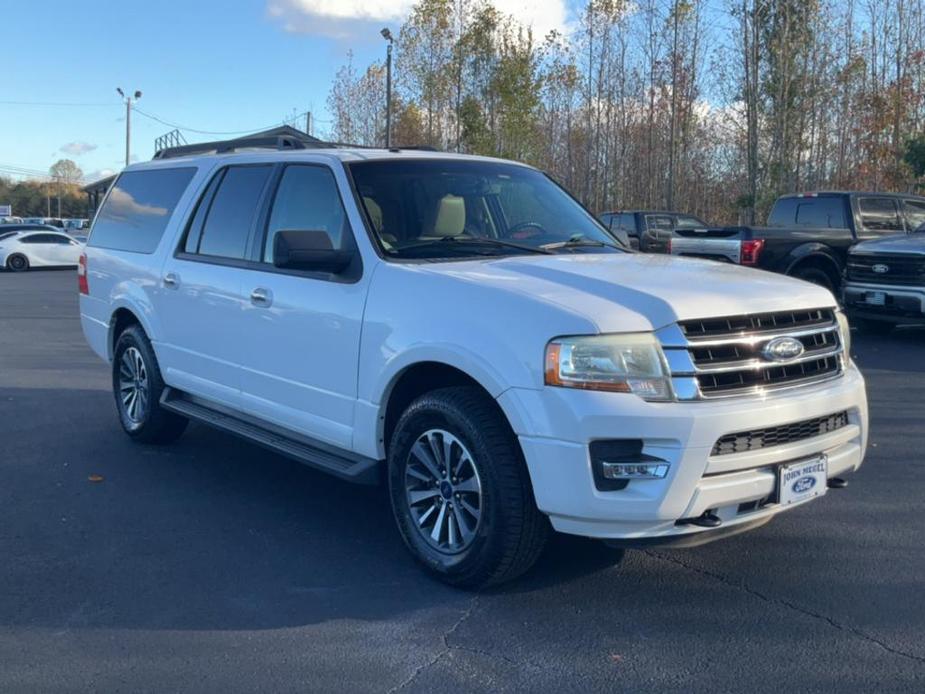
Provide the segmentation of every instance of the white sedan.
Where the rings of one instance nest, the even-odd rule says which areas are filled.
[[[84,245],[64,233],[40,231],[34,232],[9,232],[5,234],[0,228],[0,267],[12,271],[25,271],[32,267],[76,266]]]

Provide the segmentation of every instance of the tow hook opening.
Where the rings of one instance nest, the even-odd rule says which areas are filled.
[[[827,480],[827,485],[829,489],[845,489],[848,485],[848,481],[842,478],[834,477]]]
[[[676,525],[693,525],[706,528],[716,528],[722,526],[722,520],[714,513],[712,509],[707,509],[700,517],[681,519],[676,521]]]

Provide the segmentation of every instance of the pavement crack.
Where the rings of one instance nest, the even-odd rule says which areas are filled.
[[[925,664],[925,658],[893,647],[883,641],[852,626],[839,622],[831,617],[802,606],[785,599],[771,596],[753,588],[744,581],[735,581],[725,575],[696,566],[677,558],[648,550],[643,553],[655,559],[671,563],[698,574],[718,581],[726,585],[743,591],[763,601],[795,611],[809,617],[825,623],[836,629],[853,635],[879,647],[888,653],[920,663]]]
[[[449,640],[462,624],[472,616],[479,603],[479,596],[475,595],[471,600],[469,604],[460,617],[443,633],[442,638],[443,647],[426,662],[416,667],[407,678],[397,685],[389,690],[389,694],[400,691],[408,687],[424,672],[435,665],[452,650],[472,650],[464,647],[450,645]]]

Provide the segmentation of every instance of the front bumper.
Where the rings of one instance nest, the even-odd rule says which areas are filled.
[[[850,318],[865,318],[898,323],[925,323],[925,287],[898,285],[883,285],[871,283],[847,282],[844,288],[844,303]],[[873,305],[866,300],[870,292],[882,292],[885,296],[884,305]]]
[[[864,379],[852,363],[838,379],[803,389],[756,397],[688,403],[648,403],[632,395],[553,388],[507,390],[498,398],[521,442],[539,509],[548,515],[556,531],[604,539],[637,540],[670,540],[698,534],[698,540],[728,533],[733,526],[754,527],[784,509],[774,502],[779,464],[826,453],[830,479],[852,471],[862,464],[867,442],[868,416]],[[642,439],[644,453],[671,463],[665,479],[633,480],[622,490],[602,491],[595,486],[588,443],[603,439]],[[843,411],[848,411],[848,425],[835,431],[801,441],[740,453],[713,455],[714,444],[725,434],[792,423]],[[677,522],[698,517],[708,510],[721,519],[723,532]]]

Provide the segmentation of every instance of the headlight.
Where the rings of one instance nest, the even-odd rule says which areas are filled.
[[[850,327],[848,319],[842,311],[836,311],[836,317],[838,322],[841,340],[844,347],[844,352],[846,359],[850,360],[851,340]]]
[[[655,401],[668,401],[674,399],[667,366],[659,344],[653,335],[647,333],[557,338],[547,345],[545,364],[545,381],[546,385],[593,390],[632,393],[646,400]]]

